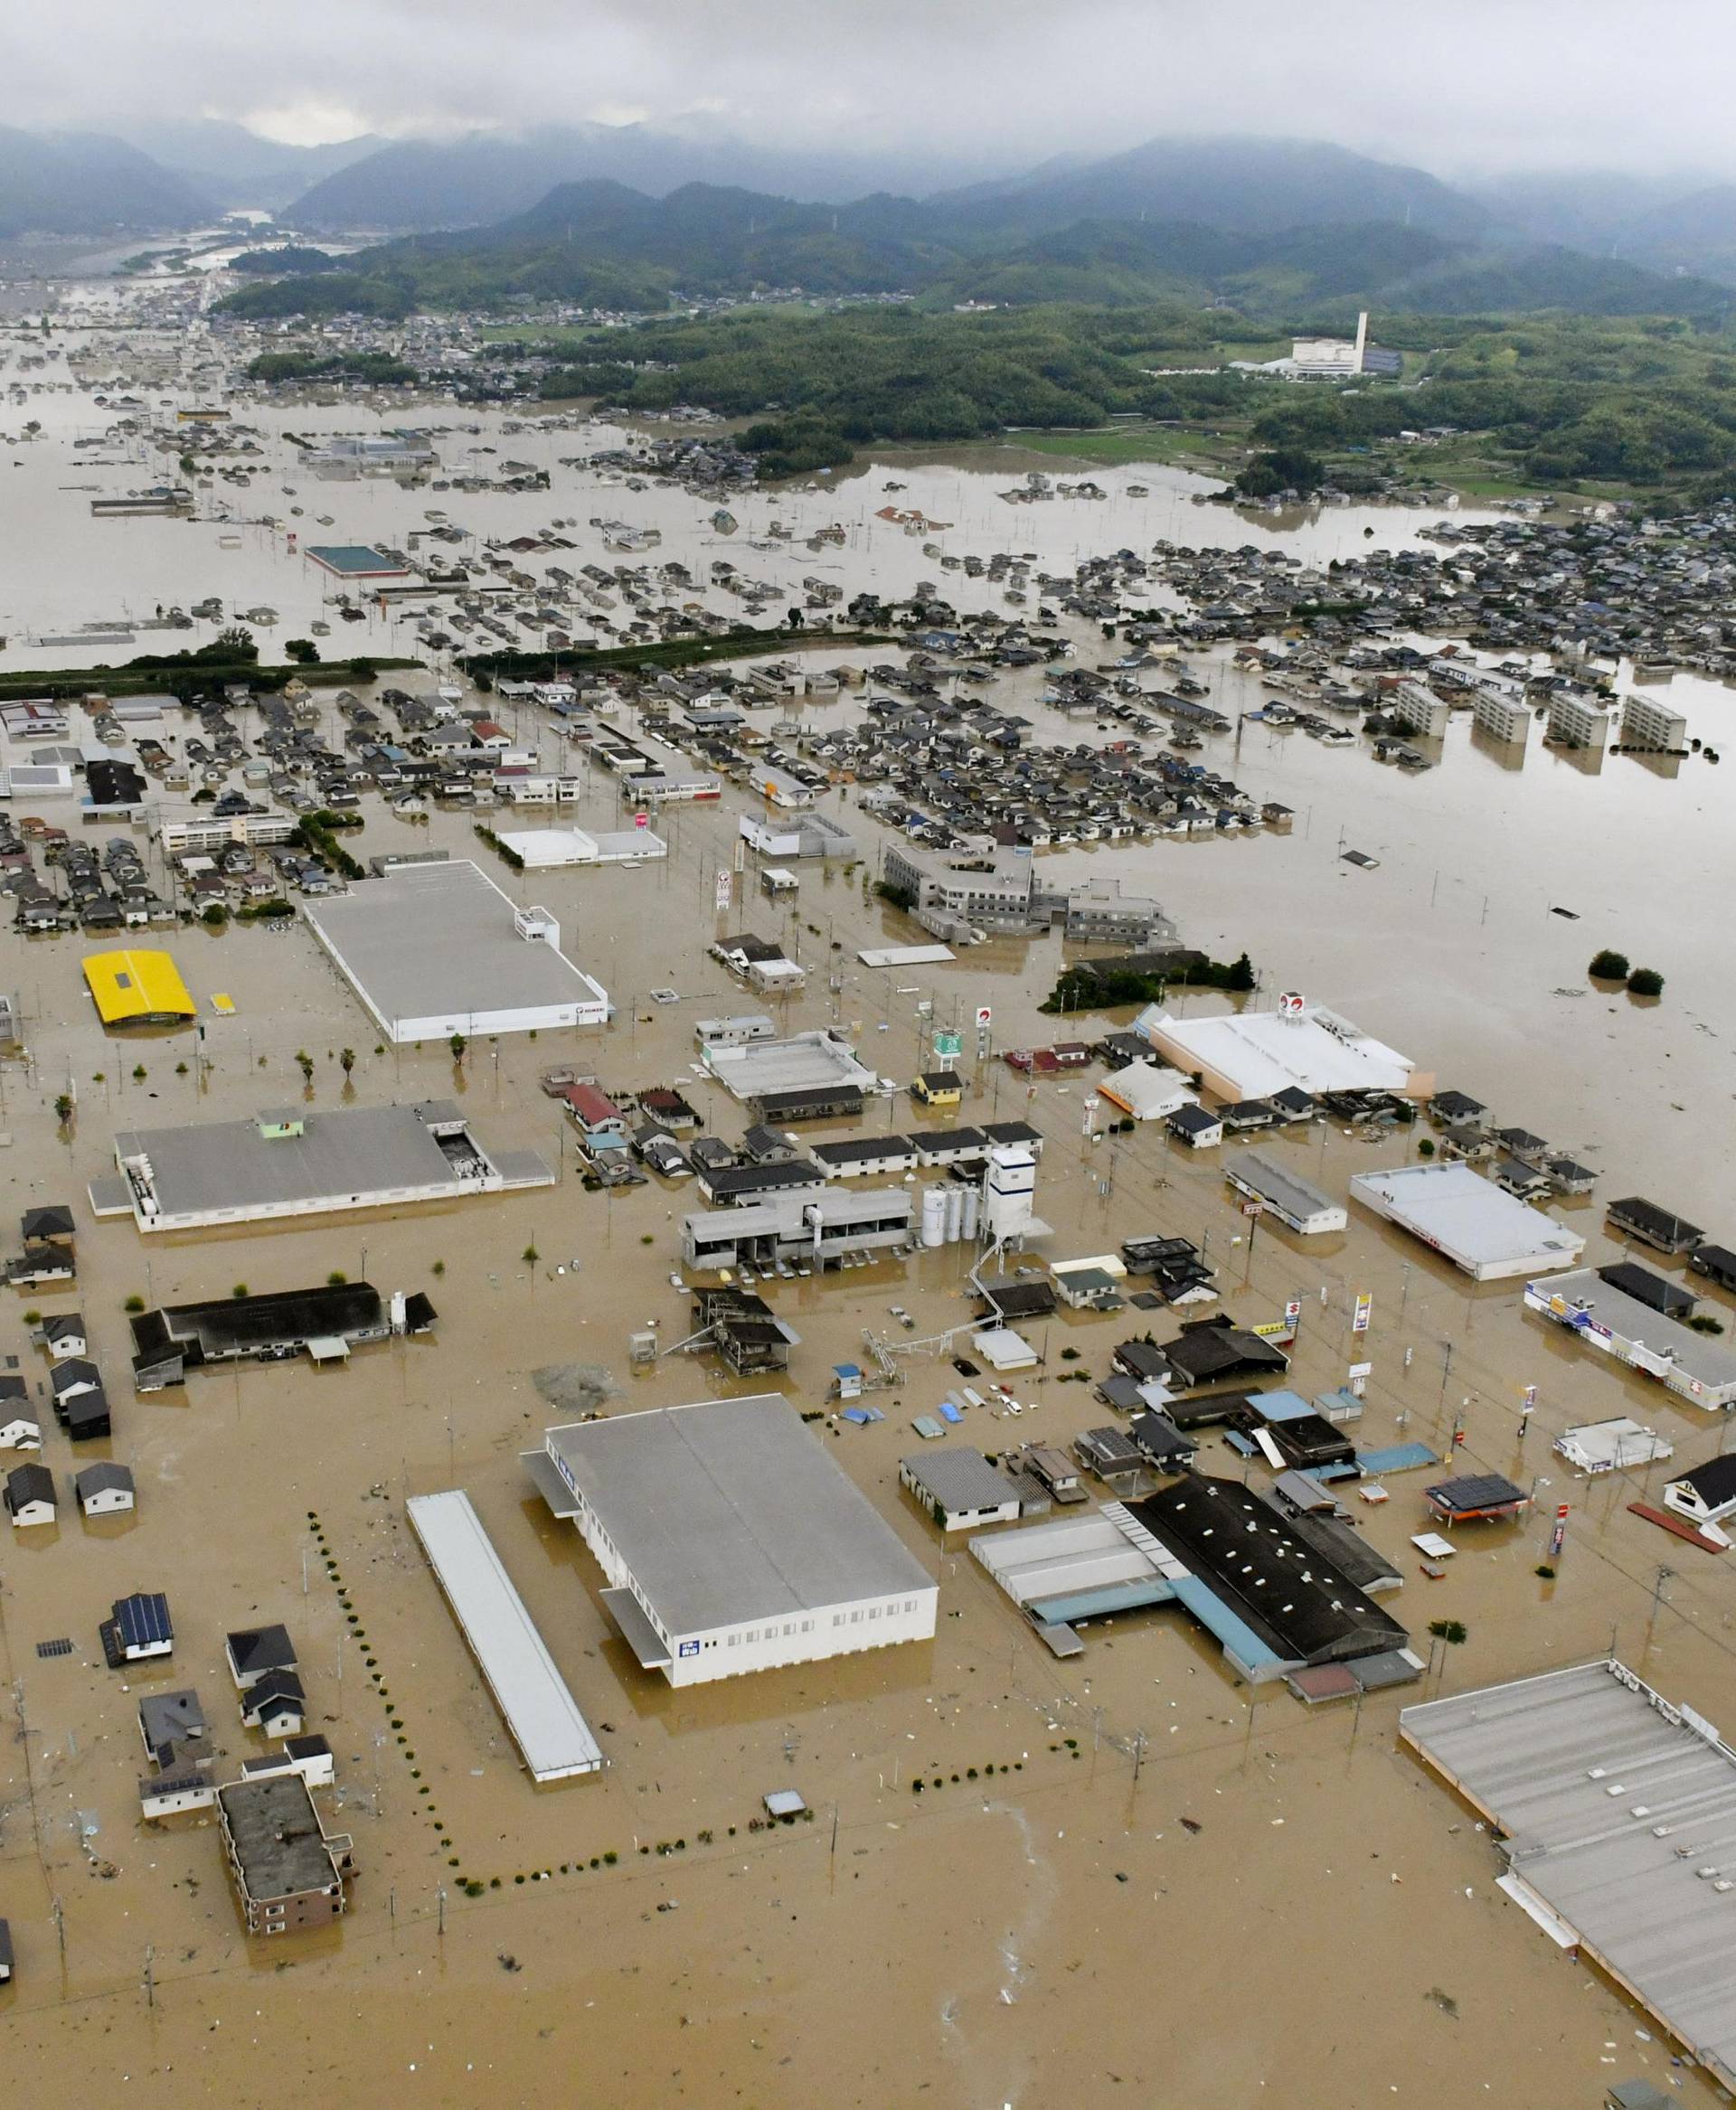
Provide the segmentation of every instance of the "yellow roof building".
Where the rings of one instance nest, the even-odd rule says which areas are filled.
[[[109,1028],[176,1023],[193,1020],[197,1009],[170,956],[163,951],[126,949],[87,956],[82,962],[83,975],[103,1025]]]

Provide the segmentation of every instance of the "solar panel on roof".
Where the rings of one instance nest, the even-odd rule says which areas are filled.
[[[124,1643],[129,1648],[156,1646],[173,1641],[173,1630],[165,1595],[161,1593],[139,1593],[116,1604],[116,1620]]]

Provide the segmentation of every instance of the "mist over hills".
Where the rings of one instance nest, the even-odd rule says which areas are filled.
[[[308,188],[285,214],[297,227],[314,232],[378,229],[436,230],[488,223],[529,209],[560,184],[612,179],[654,197],[695,183],[760,190],[803,201],[842,203],[886,186],[922,190],[982,172],[939,153],[921,156],[793,150],[744,141],[696,120],[675,130],[590,123],[542,127],[521,137],[478,133],[445,142],[406,140],[383,146]]]
[[[1274,319],[1307,311],[1329,321],[1361,303],[1440,313],[1561,307],[1580,312],[1717,316],[1728,301],[1722,289],[1692,275],[1664,278],[1626,262],[1489,231],[1486,211],[1419,172],[1372,165],[1382,180],[1363,179],[1354,156],[1291,146],[1219,144],[1209,159],[1214,178],[1196,169],[1174,192],[1188,215],[1165,210],[1178,151],[1173,143],[1099,163],[1034,171],[1031,179],[939,193],[924,200],[879,192],[835,207],[736,186],[689,183],[658,196],[610,178],[558,184],[529,208],[485,226],[409,236],[358,252],[337,272],[250,286],[230,300],[232,311],[258,317],[551,300],[654,311],[671,299],[796,287],[818,296],[914,294],[924,306],[1066,301],[1099,306],[1222,300]],[[1410,217],[1308,218],[1351,212],[1366,197]]]
[[[1588,314],[1720,316],[1736,280],[1736,185],[1586,171],[1485,180],[1473,193],[1420,169],[1315,141],[1234,137],[1160,138],[1109,156],[1060,155],[1024,171],[989,174],[898,154],[828,153],[745,144],[703,118],[672,129],[583,123],[448,139],[288,146],[222,120],[139,122],[126,137],[0,129],[0,233],[100,234],[184,229],[244,204],[270,210],[304,240],[373,228],[403,231],[310,286],[250,286],[235,302],[244,313],[401,312],[413,304],[543,298],[656,309],[673,294],[727,294],[796,286],[817,294],[915,292],[925,304],[1230,300],[1255,313],[1335,312],[1363,301],[1440,314],[1561,307]]]
[[[0,235],[10,237],[26,233],[99,234],[121,229],[184,228],[212,215],[214,203],[193,184],[122,140],[105,135],[67,134],[46,136],[0,127]]]

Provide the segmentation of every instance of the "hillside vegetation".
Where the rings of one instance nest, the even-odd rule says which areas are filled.
[[[1207,218],[1198,185],[1180,185],[1160,211],[1144,203],[1148,190],[1100,177],[1092,183],[914,200],[878,193],[834,208],[744,189],[691,183],[659,197],[604,179],[556,185],[531,210],[486,228],[408,238],[363,250],[314,284],[300,275],[242,288],[225,306],[252,318],[407,314],[414,308],[498,310],[550,302],[646,313],[687,299],[797,289],[813,296],[911,294],[937,311],[967,301],[1023,305],[1072,301],[1096,306],[1229,300],[1245,313],[1288,318],[1300,304],[1352,314],[1358,304],[1435,312],[1558,307],[1579,311],[1722,316],[1730,299],[1724,288],[1686,275],[1667,278],[1552,245],[1483,247],[1457,234],[1381,217],[1382,185],[1344,221],[1308,219],[1306,192],[1293,202],[1294,223],[1251,226]],[[1257,220],[1244,184],[1230,196],[1240,221]],[[1263,219],[1278,219],[1282,201],[1272,200]]]
[[[1288,386],[1217,365],[1227,358],[1269,355],[1256,322],[1170,305],[1133,310],[1051,306],[975,315],[925,315],[903,306],[823,314],[775,306],[568,337],[548,345],[544,396],[597,395],[632,410],[655,411],[688,400],[734,417],[763,417],[749,441],[784,471],[840,464],[863,440],[967,440],[1013,427],[1099,428],[1125,417],[1247,447],[1321,457],[1349,486],[1401,458],[1393,446],[1401,433],[1448,429],[1448,452],[1479,452],[1495,471],[1542,486],[1593,484],[1736,491],[1736,345],[1682,318],[1600,320],[1556,315],[1508,323],[1419,316],[1383,318],[1382,339],[1404,353],[1403,380],[1344,388]],[[1420,476],[1435,466],[1433,448],[1403,457]],[[1153,369],[1195,365],[1216,371],[1165,373]]]

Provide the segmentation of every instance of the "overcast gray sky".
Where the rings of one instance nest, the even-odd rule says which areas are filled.
[[[1545,166],[1712,167],[1736,173],[1728,115],[1736,55],[1736,0],[297,0],[289,6],[211,0],[82,0],[73,13],[14,0],[0,21],[0,120],[34,127],[200,114],[240,119],[279,137],[324,142],[367,130],[401,134],[594,118],[666,123],[690,112],[782,144],[876,150],[903,143],[1022,163],[1066,148],[1104,153],[1165,131],[1250,131],[1322,137],[1458,176],[1495,169]]]

